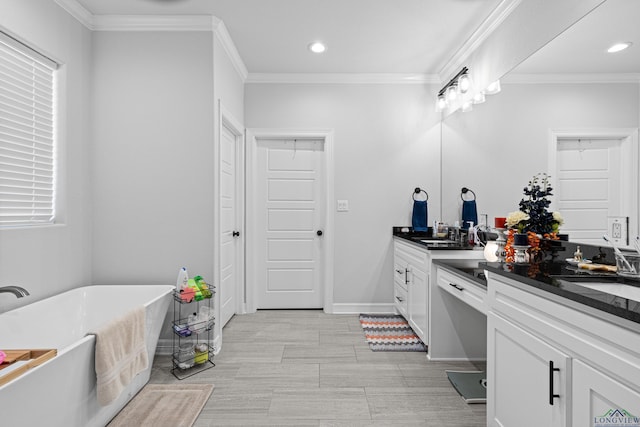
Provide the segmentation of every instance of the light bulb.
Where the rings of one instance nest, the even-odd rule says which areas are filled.
[[[501,91],[500,81],[496,80],[487,86],[486,91],[485,89],[485,94],[490,95],[496,94],[497,93]]]
[[[463,75],[459,77],[458,82],[460,93],[464,94],[465,93],[470,89],[471,85],[471,81],[469,75],[465,74],[463,74]]]
[[[443,95],[439,95],[437,100],[436,103],[436,112],[440,112],[445,110],[448,107],[447,103],[444,93]]]
[[[472,100],[474,104],[480,104],[485,102],[485,97],[484,92],[480,91],[473,96]]]
[[[462,103],[462,108],[461,106],[462,112],[468,112],[473,110],[473,103],[470,101],[472,100],[467,100]]]
[[[457,85],[450,85],[446,92],[446,98],[447,102],[451,103],[457,99],[458,95]]]

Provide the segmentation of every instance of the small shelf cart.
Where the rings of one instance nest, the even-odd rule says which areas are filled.
[[[200,300],[192,299],[188,301],[184,300],[181,293],[177,289],[173,291],[174,311],[174,318],[172,323],[173,335],[172,366],[171,371],[176,378],[180,380],[187,378],[215,366],[213,359],[215,349],[212,344],[215,319],[212,302],[215,294],[215,288],[210,285],[211,296]]]

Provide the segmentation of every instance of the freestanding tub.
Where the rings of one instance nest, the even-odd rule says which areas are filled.
[[[32,426],[41,425],[66,427],[105,426],[149,380],[157,343],[174,287],[162,285],[116,285],[82,287],[0,314],[0,349],[57,349],[57,356],[0,387],[0,426]],[[96,394],[96,375],[94,366],[95,336],[87,333],[98,329],[113,319],[140,305],[144,305],[146,312],[146,337],[149,360],[149,368],[137,375],[117,399],[107,406],[100,406]]]

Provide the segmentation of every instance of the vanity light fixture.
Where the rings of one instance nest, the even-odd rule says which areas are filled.
[[[464,67],[438,92],[436,104],[436,112],[442,112],[446,110],[453,112],[459,109],[465,112],[472,111],[474,104],[480,104],[485,102],[485,95],[491,95],[500,92],[500,80],[493,82],[484,90],[479,90],[475,88],[467,67]]]
[[[326,51],[326,45],[321,42],[317,41],[312,43],[308,45],[308,47],[311,52],[316,53],[322,53]]]
[[[614,53],[622,51],[630,47],[633,44],[630,42],[620,42],[622,43],[617,43],[608,48],[607,51],[609,53]]]
[[[450,108],[458,102],[459,95],[463,94],[468,91],[470,85],[470,81],[467,76],[464,92],[461,91],[460,82],[461,77],[467,75],[468,69],[467,67],[463,67],[438,93],[436,104],[436,111],[441,112],[448,108]]]

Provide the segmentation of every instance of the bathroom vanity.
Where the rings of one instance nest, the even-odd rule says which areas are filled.
[[[442,259],[457,260],[460,264],[470,267],[477,266],[479,260],[483,260],[483,251],[467,247],[443,240],[436,240],[420,234],[394,232],[394,301],[396,310],[405,317],[414,331],[428,347],[427,355],[431,359],[473,359],[478,353],[467,354],[461,346],[451,345],[449,337],[444,340],[442,338],[452,326],[447,312],[448,308],[444,302],[438,284],[435,262]],[[481,344],[482,356],[483,360],[486,350],[485,344]]]
[[[396,308],[428,346],[429,360],[487,360],[487,425],[492,426],[554,426],[571,427],[618,425],[640,425],[640,281],[619,277],[614,273],[592,272],[569,265],[561,255],[574,251],[573,243],[554,243],[551,259],[531,264],[484,263],[481,251],[450,247],[446,249],[434,247],[418,238],[394,234],[394,292]],[[606,259],[610,251],[596,246],[585,246],[588,257]]]
[[[569,269],[561,262],[527,265],[484,264],[488,280],[487,307],[488,311],[487,394],[488,426],[591,426],[620,424],[625,416],[637,424],[640,413],[640,302],[631,299],[640,283],[609,275],[593,275]]]

